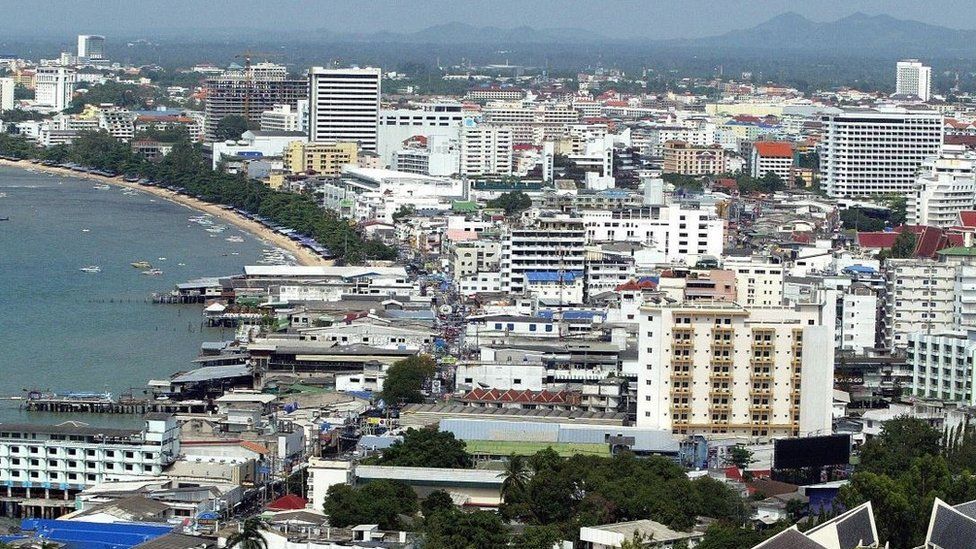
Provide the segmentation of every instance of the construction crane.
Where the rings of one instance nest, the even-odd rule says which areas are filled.
[[[244,71],[243,71],[245,86],[243,101],[243,116],[250,120],[250,104],[255,80],[252,65],[252,59],[255,57],[261,57],[266,60],[270,58],[279,57],[283,54],[268,52],[256,52],[247,50],[235,55],[234,59],[244,59]]]

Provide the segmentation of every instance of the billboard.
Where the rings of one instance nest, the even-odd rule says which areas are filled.
[[[774,469],[795,469],[807,467],[819,467],[831,465],[843,465],[849,463],[851,446],[850,434],[815,437],[780,439],[774,441]]]

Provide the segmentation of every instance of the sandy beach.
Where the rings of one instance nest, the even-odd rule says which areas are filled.
[[[0,165],[23,169],[31,169],[38,172],[57,174],[65,177],[80,178],[139,191],[208,214],[239,227],[267,242],[272,246],[282,249],[295,256],[296,262],[302,265],[329,265],[333,262],[324,259],[290,239],[254,221],[214,204],[206,202],[165,189],[153,186],[146,186],[123,181],[121,177],[110,177],[73,171],[68,169],[37,164],[26,161],[12,161],[0,159]]]

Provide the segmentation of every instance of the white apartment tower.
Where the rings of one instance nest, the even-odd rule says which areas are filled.
[[[82,60],[100,60],[105,58],[105,37],[100,35],[78,35],[77,44],[77,57]]]
[[[36,78],[35,98],[38,106],[57,111],[61,111],[68,107],[73,96],[77,75],[74,69],[68,67],[51,65],[37,67]]]
[[[930,225],[940,227],[949,227],[955,225],[959,211],[973,210],[976,205],[976,153],[968,151],[961,145],[945,145],[941,155],[928,158],[923,161],[916,182],[916,187],[908,197],[907,204],[907,223],[915,225]]]
[[[834,332],[834,307],[818,303],[768,307],[743,307],[737,303],[662,303],[641,308],[638,342],[639,354],[637,426],[646,429],[665,429],[683,435],[766,437],[799,436],[831,433],[833,354]]]
[[[929,101],[931,93],[931,68],[924,65],[916,59],[910,59],[897,62],[896,69],[896,94],[901,95],[910,95],[919,97],[923,101]]]
[[[309,72],[310,99],[309,138],[311,142],[333,141],[340,142],[359,142],[361,150],[376,152],[378,147],[378,132],[382,71],[377,68],[328,69],[314,66]]]
[[[903,109],[889,107],[880,109],[851,109],[838,114],[827,114],[822,117],[823,135],[821,146],[821,171],[826,190],[831,197],[853,197],[883,194],[908,194],[915,188],[917,172],[925,159],[940,154],[943,143],[943,116],[936,111]]]
[[[883,335],[887,348],[905,349],[910,333],[935,333],[952,329],[954,314],[956,265],[941,263],[926,259],[888,259],[885,265],[885,287],[883,325]]]
[[[530,226],[508,228],[502,238],[502,247],[500,259],[500,285],[502,291],[514,294],[523,294],[526,289],[526,273],[533,272],[563,273],[584,271],[586,254],[586,237],[582,218],[560,214],[541,217],[535,220]]]
[[[15,100],[14,98],[15,84],[14,79],[9,77],[2,77],[0,80],[0,112],[14,109]]]
[[[461,134],[460,174],[464,176],[504,176],[511,175],[513,167],[513,133],[510,128],[486,126],[465,127]]]

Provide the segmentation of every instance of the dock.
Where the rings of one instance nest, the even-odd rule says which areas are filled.
[[[177,401],[130,398],[113,399],[100,397],[82,398],[55,396],[43,396],[41,397],[28,397],[21,405],[22,409],[33,412],[108,414],[121,414],[144,415],[150,413],[179,413],[186,414],[205,413],[209,411],[210,407],[205,401]]]

